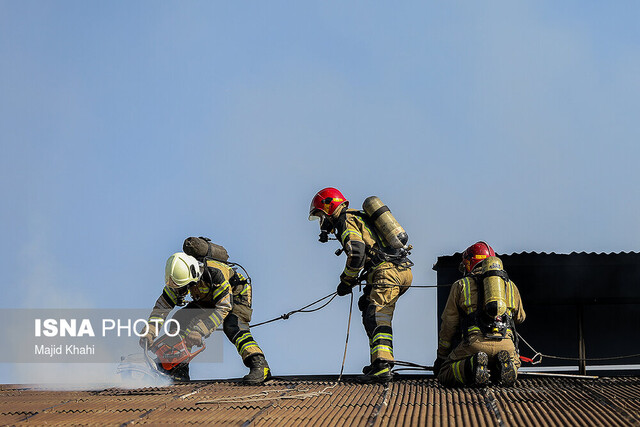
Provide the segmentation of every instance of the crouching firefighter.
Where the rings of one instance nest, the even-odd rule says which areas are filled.
[[[180,336],[188,347],[199,346],[222,324],[226,336],[236,347],[245,364],[251,371],[242,379],[249,384],[261,383],[272,377],[270,369],[262,351],[252,336],[248,326],[252,314],[251,303],[251,288],[250,279],[234,269],[232,264],[228,262],[228,254],[222,246],[211,243],[209,239],[200,237],[191,237],[186,239],[183,245],[183,251],[172,255],[168,260],[165,269],[165,287],[149,317],[149,333],[140,339],[141,347],[151,346],[157,335],[155,324],[160,328],[171,310],[176,306],[184,306],[171,317],[180,324]],[[180,364],[165,373],[177,379],[189,380],[189,364]],[[185,304],[185,299],[190,294],[192,301]]]
[[[340,191],[334,188],[325,188],[317,193],[312,199],[309,215],[310,220],[319,219],[321,232],[320,242],[328,242],[330,232],[342,243],[342,249],[337,251],[337,255],[344,251],[347,256],[346,265],[340,277],[337,293],[341,296],[351,293],[354,286],[359,285],[362,280],[366,281],[363,294],[358,301],[358,306],[362,313],[364,327],[369,338],[370,352],[370,365],[363,367],[363,375],[358,379],[363,382],[387,382],[391,380],[394,359],[393,354],[393,342],[392,319],[396,303],[399,297],[406,292],[412,282],[411,268],[413,264],[407,257],[411,247],[407,245],[408,238],[387,207],[375,196],[367,198],[363,205],[363,211],[348,209],[349,202]]]
[[[453,284],[441,318],[442,322],[439,335],[437,358],[434,364],[434,373],[444,386],[486,385],[491,381],[497,385],[511,386],[515,383],[520,362],[517,347],[517,335],[514,326],[525,321],[525,314],[518,289],[508,276],[500,259],[496,257],[493,249],[484,242],[478,242],[463,251],[460,269],[465,276]]]

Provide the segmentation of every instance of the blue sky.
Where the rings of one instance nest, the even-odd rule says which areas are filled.
[[[469,2],[384,4],[365,2],[257,2],[240,5],[220,2],[0,2],[0,173],[2,184],[0,257],[4,274],[2,308],[86,307],[113,308],[151,307],[162,289],[165,259],[190,235],[209,235],[250,271],[254,281],[254,322],[272,318],[334,291],[345,259],[333,256],[337,243],[317,243],[318,225],[307,221],[308,205],[316,190],[335,185],[358,207],[369,194],[382,197],[408,232],[413,246],[414,284],[436,283],[432,266],[438,256],[460,251],[477,240],[486,239],[499,252],[637,251],[640,234],[638,222],[640,61],[637,2],[595,3],[571,2]],[[299,316],[254,330],[275,374],[337,373],[340,367],[349,301],[345,297],[318,313]],[[429,365],[436,356],[435,291],[414,289],[399,301],[394,322],[396,358]],[[356,372],[368,362],[366,339],[356,311],[345,371]],[[224,364],[196,367],[196,378],[238,377],[246,371],[228,342]],[[1,382],[35,381],[31,367],[4,365],[0,371]]]

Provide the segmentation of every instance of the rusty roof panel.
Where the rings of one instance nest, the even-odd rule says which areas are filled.
[[[312,377],[274,380],[263,386],[245,386],[235,381],[197,381],[160,388],[129,390],[110,389],[99,391],[46,391],[22,387],[0,386],[0,425],[47,425],[80,424],[84,425],[161,424],[174,425],[213,423],[223,425],[272,425],[293,426],[304,424],[318,426],[422,425],[433,426],[558,425],[597,425],[612,426],[640,424],[640,381],[639,377],[603,378],[595,380],[546,377],[520,379],[516,387],[510,388],[489,387],[484,389],[466,388],[449,389],[441,387],[431,376],[404,376],[386,385],[363,385],[350,381],[338,383]]]

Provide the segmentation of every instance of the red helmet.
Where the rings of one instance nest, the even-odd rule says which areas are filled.
[[[319,191],[312,199],[309,212],[309,220],[313,220],[319,218],[318,211],[322,211],[329,216],[333,215],[337,208],[344,203],[347,207],[349,203],[340,191],[332,187],[328,187]]]
[[[467,272],[471,272],[476,265],[476,264],[480,262],[486,258],[491,256],[495,256],[494,250],[486,243],[482,241],[479,241],[466,249],[462,254],[462,259],[461,270],[463,269]]]

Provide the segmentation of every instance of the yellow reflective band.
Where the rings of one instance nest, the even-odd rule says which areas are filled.
[[[378,340],[379,339],[385,339],[392,340],[392,334],[384,333],[378,333],[373,337],[372,342],[374,342]]]
[[[373,374],[374,376],[383,374],[389,371],[389,368],[385,368]]]
[[[480,328],[476,326],[472,326],[468,328],[468,332],[480,332]]]
[[[237,344],[235,344],[237,348],[238,348],[240,342],[247,337],[250,336],[250,333],[248,332],[240,336],[236,341]]]
[[[372,348],[370,353],[373,354],[377,352],[387,351],[388,352],[393,355],[393,348],[389,346],[385,345],[378,345],[373,348]]]
[[[217,328],[220,324],[222,321],[220,318],[216,313],[212,313],[209,317],[209,318],[213,323],[215,328]]]
[[[464,384],[464,382],[460,368],[461,363],[465,360],[461,360],[461,361],[454,362],[452,368],[454,375],[455,379],[461,383]]]
[[[178,303],[177,302],[177,296],[171,287],[165,286],[165,292],[169,297],[174,304]]]
[[[373,270],[375,270],[387,262],[385,261],[383,261],[373,267]]]
[[[248,284],[246,284],[242,291],[241,290],[240,295],[242,295],[246,293],[250,288],[251,290],[251,286]]]
[[[440,338],[439,343],[442,347],[448,348],[450,346],[450,342],[448,341],[446,341],[442,339],[441,340]]]
[[[356,215],[356,220],[360,222],[368,233],[373,236],[374,236],[373,232],[371,231],[365,222],[361,217],[357,216]]]
[[[470,283],[470,281],[468,278],[464,278],[463,281],[463,290],[465,297],[465,303],[466,307],[471,307]]]
[[[238,350],[239,354],[242,354],[247,348],[254,347],[258,347],[257,343],[254,341],[250,341],[244,345]]]
[[[215,299],[222,293],[230,287],[230,286],[229,282],[225,280],[223,283],[214,294],[213,297],[213,299]]]
[[[353,234],[357,236],[362,240],[362,235],[359,231],[355,230],[348,229],[344,231],[341,236],[341,240],[344,244],[345,239],[349,234]]]
[[[508,290],[510,305],[510,307],[515,308],[515,298],[514,294],[515,294],[513,286],[513,282],[509,281],[508,284]]]
[[[351,269],[347,267],[345,267],[343,271],[345,275],[346,275],[350,277],[357,277],[360,270],[358,269]]]

